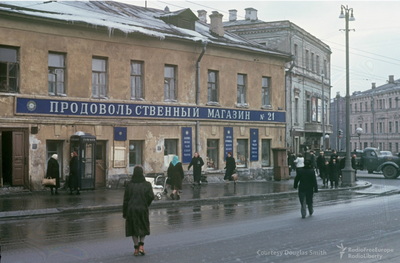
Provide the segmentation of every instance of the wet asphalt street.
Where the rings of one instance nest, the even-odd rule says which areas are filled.
[[[121,213],[85,213],[37,218],[2,220],[1,227],[2,262],[155,262],[339,262],[341,249],[336,246],[387,249],[394,251],[368,254],[374,259],[359,259],[347,258],[351,253],[346,252],[340,262],[391,262],[400,255],[400,239],[398,235],[400,224],[399,196],[377,197],[343,191],[318,193],[315,198],[316,207],[314,216],[301,219],[297,197],[294,195],[283,198],[249,202],[229,203],[199,206],[177,207],[151,210],[151,235],[145,240],[146,256],[134,258],[132,240],[124,236],[124,222]]]

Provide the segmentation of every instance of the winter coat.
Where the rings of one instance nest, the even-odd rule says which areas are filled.
[[[319,169],[323,169],[323,168],[325,165],[325,157],[323,155],[319,155],[317,159],[317,168]]]
[[[311,164],[311,168],[316,168],[317,164],[315,155],[313,154],[311,154],[310,158]]]
[[[144,176],[136,177],[135,175],[131,180],[126,186],[124,195],[123,206],[123,216],[126,220],[125,225],[125,231],[126,237],[131,236],[143,236],[150,235],[149,209],[148,208],[154,199],[154,195],[152,187],[150,183],[145,180]]]
[[[296,189],[300,189],[297,191],[302,192],[308,194],[316,193],[318,192],[318,188],[316,179],[315,170],[311,168],[303,168],[298,171],[294,181],[294,188]]]
[[[236,163],[234,158],[232,157],[226,157],[226,165],[224,169],[226,169],[225,176],[224,175],[224,180],[232,180],[231,178],[233,173],[236,168]]]
[[[51,178],[55,178],[56,180],[56,186],[54,187],[59,188],[60,186],[60,180],[59,165],[57,160],[53,158],[50,158],[48,162],[47,167],[46,178],[50,177]]]
[[[190,164],[189,163],[188,170],[193,166],[193,171],[194,181],[199,182],[200,180],[201,175],[202,167],[204,164],[204,163],[203,159],[199,156],[197,157],[193,157]]]
[[[297,157],[294,161],[296,164],[296,168],[303,168],[304,166],[304,157]]]
[[[170,180],[171,184],[171,188],[174,190],[182,190],[182,181],[184,177],[184,174],[181,161],[180,163],[179,161],[175,166],[171,162],[167,171],[167,175]]]
[[[330,165],[330,174],[329,179],[332,181],[338,181],[339,179],[340,174],[341,176],[341,171],[340,164],[338,163],[333,163],[333,161]]]
[[[78,173],[78,158],[79,157],[75,156],[70,160],[70,165],[69,184],[69,188],[74,189],[81,188],[81,178]]]

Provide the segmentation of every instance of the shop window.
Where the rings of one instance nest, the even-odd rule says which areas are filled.
[[[237,142],[237,157],[236,161],[237,165],[237,168],[243,168],[247,167],[248,146],[248,140],[246,139],[238,139]]]
[[[63,169],[62,168],[63,158],[62,153],[63,145],[63,141],[52,141],[48,140],[50,141],[46,141],[46,173],[47,171],[47,164],[49,160],[53,154],[57,154],[58,156],[58,161],[60,169],[59,171],[60,175],[60,178],[63,178],[63,172],[62,174]]]
[[[177,155],[178,150],[177,152],[178,140],[176,139],[166,139],[164,142],[164,154],[165,156],[170,155]]]
[[[50,53],[48,55],[48,89],[49,95],[65,95],[65,55],[62,54]]]
[[[93,98],[103,98],[107,97],[107,60],[105,59],[97,58],[93,58],[92,61],[92,94]]]
[[[174,66],[166,65],[164,69],[164,100],[167,101],[176,101],[176,67]]]
[[[218,102],[218,72],[209,70],[208,73],[208,102]]]
[[[206,161],[207,159],[207,169],[218,169],[218,140],[210,139],[208,140],[207,141],[207,156]]]
[[[267,106],[271,105],[270,100],[270,78],[266,77],[262,77],[262,106]]]
[[[129,141],[129,167],[133,167],[136,165],[142,165],[142,148],[143,142],[141,141]]]
[[[237,104],[240,105],[246,105],[246,75],[240,74],[238,74],[237,77]]]
[[[18,49],[11,47],[0,46],[0,92],[19,92],[19,83],[18,79],[19,75],[19,66]]]
[[[139,100],[144,98],[143,85],[143,62],[133,61],[131,63],[131,99]]]
[[[262,165],[263,167],[267,167],[271,166],[270,151],[270,144],[271,140],[263,139],[262,142]]]

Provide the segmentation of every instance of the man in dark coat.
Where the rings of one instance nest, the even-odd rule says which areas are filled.
[[[179,162],[179,157],[175,155],[173,159],[168,168],[167,173],[168,178],[170,178],[171,183],[171,187],[173,191],[171,195],[170,194],[171,199],[175,199],[175,193],[176,195],[176,199],[180,201],[180,197],[179,190],[182,190],[182,181],[184,177],[183,167],[181,162]]]
[[[321,171],[325,165],[325,161],[324,152],[322,151],[320,151],[320,155],[317,158],[317,166],[319,173],[319,174],[322,179]]]
[[[330,173],[329,177],[331,184],[331,190],[333,187],[333,183],[335,183],[335,188],[338,188],[339,177],[341,176],[341,170],[340,163],[337,162],[337,159],[332,159],[332,161],[330,164]]]
[[[226,180],[227,184],[231,181],[233,180],[235,185],[236,185],[236,182],[237,176],[231,176],[233,175],[236,168],[236,164],[235,160],[232,156],[232,152],[228,152],[227,154],[226,161],[226,165],[224,169],[226,169],[224,180]]]
[[[200,182],[201,174],[202,170],[201,170],[204,163],[203,159],[200,157],[198,152],[195,152],[194,156],[191,161],[191,162],[188,167],[188,171],[193,165],[193,172],[194,182],[192,186],[190,187],[194,188],[196,184],[196,182],[199,187],[201,186]]]
[[[76,194],[78,195],[81,193],[79,192],[81,185],[81,179],[78,172],[78,156],[76,151],[73,151],[71,154],[70,166],[69,183],[70,193],[68,194],[72,195],[74,190],[76,189],[77,190]]]
[[[144,240],[146,235],[150,235],[149,209],[148,208],[154,199],[154,193],[151,184],[145,180],[143,173],[143,168],[137,164],[134,168],[133,175],[131,181],[126,185],[123,204],[123,218],[126,219],[125,229],[126,237],[132,236],[134,244],[135,251],[134,255],[137,256],[140,254],[145,256],[144,245]]]
[[[316,179],[315,170],[311,166],[311,161],[307,160],[305,164],[304,168],[298,171],[294,181],[294,188],[298,190],[299,199],[301,206],[301,214],[304,219],[306,215],[306,208],[308,207],[310,217],[314,213],[313,206],[313,194],[318,192],[318,188]],[[298,188],[299,182],[300,184]]]
[[[337,159],[338,157],[336,150],[333,150],[333,152],[331,156],[330,157],[330,162],[331,164],[333,159]]]
[[[47,166],[46,178],[55,178],[56,180],[56,185],[54,186],[50,186],[51,191],[51,195],[54,195],[53,188],[55,188],[55,195],[59,195],[58,190],[58,189],[60,186],[60,179],[59,175],[60,175],[59,171],[58,156],[57,154],[53,154],[49,160]]]

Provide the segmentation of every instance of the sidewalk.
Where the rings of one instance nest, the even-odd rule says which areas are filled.
[[[124,191],[124,187],[116,189],[105,189],[81,191],[81,195],[68,195],[67,190],[60,190],[58,196],[51,196],[49,190],[33,192],[25,191],[17,191],[11,192],[3,191],[0,202],[0,218],[6,218],[49,215],[52,214],[60,214],[101,211],[122,211],[122,206]],[[199,188],[192,189],[189,184],[184,184],[181,196],[181,200],[172,200],[168,195],[172,192],[168,188],[168,194],[162,196],[162,200],[155,200],[150,207],[151,209],[158,208],[165,208],[173,206],[192,205],[200,205],[232,201],[247,201],[281,197],[288,195],[297,194],[297,190],[293,189],[293,177],[292,179],[281,181],[261,181],[239,182],[235,187],[232,181],[229,185],[222,183],[214,183],[204,184]],[[344,188],[332,189],[322,188],[322,181],[318,180],[319,187],[321,192],[328,191],[341,191],[350,190],[360,191],[364,194],[371,189],[371,194],[381,195],[387,193],[399,193],[393,189],[374,187],[369,183],[365,181],[358,181],[356,186],[349,188]]]

